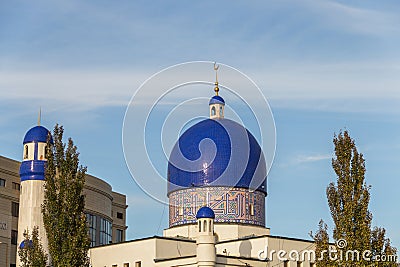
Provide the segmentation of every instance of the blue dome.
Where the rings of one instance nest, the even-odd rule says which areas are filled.
[[[20,249],[24,249],[25,247],[25,240],[21,242],[19,246]],[[27,240],[28,246],[29,247],[33,247],[33,242],[34,241],[30,240],[28,242]]]
[[[223,98],[219,96],[216,95],[212,97],[209,102],[209,105],[214,104],[220,104],[225,105],[225,102]]]
[[[32,142],[44,142],[44,144],[47,140],[47,137],[50,132],[45,127],[41,126],[36,126],[32,128],[26,133],[26,134],[24,138],[23,143],[24,144]],[[51,142],[52,144],[52,140],[51,138]]]
[[[173,148],[169,159],[168,168],[168,195],[174,191],[193,187],[214,186],[220,186],[246,188],[254,190],[258,190],[266,194],[266,176],[267,174],[264,156],[260,147],[253,135],[241,125],[229,119],[223,119],[217,120],[207,119],[198,123],[191,127],[183,133]]]
[[[210,208],[205,206],[206,207],[201,207],[198,211],[196,215],[197,220],[198,219],[203,218],[210,218],[215,219],[215,215],[214,211]]]

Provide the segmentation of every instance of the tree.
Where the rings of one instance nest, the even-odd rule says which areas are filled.
[[[385,230],[382,228],[371,229],[372,214],[368,208],[370,197],[369,186],[366,185],[365,178],[366,169],[363,154],[358,152],[357,148],[354,141],[350,136],[347,130],[338,134],[340,135],[334,137],[333,141],[335,148],[335,155],[332,161],[332,166],[337,178],[336,183],[330,183],[327,188],[326,193],[330,210],[334,225],[333,232],[333,238],[336,243],[344,240],[346,240],[336,247],[346,251],[358,251],[360,254],[359,259],[355,260],[350,257],[345,256],[336,263],[342,266],[368,266],[372,262],[365,261],[361,255],[365,251],[371,251],[374,256],[384,253],[390,253],[397,250],[390,245],[390,240],[385,238]],[[314,238],[317,250],[321,250],[321,243],[317,234]],[[327,228],[320,228],[318,232],[327,233]],[[389,262],[383,266],[391,266]],[[328,266],[334,266],[334,262]]]
[[[84,213],[85,199],[83,192],[83,188],[85,180],[86,167],[79,166],[79,154],[71,138],[68,139],[68,146],[63,141],[63,127],[56,125],[53,132],[53,146],[50,142],[50,138],[48,138],[46,149],[47,166],[45,174],[45,185],[44,202],[42,206],[42,210],[44,225],[47,234],[49,251],[51,262],[54,267],[75,266],[89,266],[89,260],[87,254],[89,248],[90,242],[87,229],[86,218]]]
[[[43,248],[39,238],[39,233],[37,225],[32,231],[32,235],[30,235],[28,230],[24,230],[24,240],[22,246],[18,248],[18,256],[20,257],[21,267],[41,267],[46,266],[47,261],[48,257]]]
[[[329,237],[327,229],[328,229],[327,226],[323,220],[320,220],[319,225],[319,227],[317,233],[313,236],[311,232],[311,237],[314,238],[315,243],[316,247],[315,254],[318,261],[318,266],[321,267],[326,267],[331,266],[331,261],[330,263],[329,257],[327,253],[329,250]]]

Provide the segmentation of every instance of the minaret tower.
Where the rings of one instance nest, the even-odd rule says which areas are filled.
[[[47,139],[49,137],[52,144],[51,134],[46,128],[40,125],[40,114],[39,116],[38,125],[30,129],[26,134],[23,141],[23,160],[20,167],[20,173],[21,185],[19,209],[18,234],[18,242],[21,243],[24,239],[24,231],[28,230],[31,235],[33,227],[37,226],[39,231],[39,235],[44,249],[47,252],[48,244],[45,232],[41,210],[41,206],[44,199],[44,192],[45,170],[47,160],[45,151]],[[20,265],[18,254],[17,257],[17,266]]]
[[[214,227],[214,223],[215,215],[212,209],[208,207],[203,207],[198,210],[196,217],[197,219],[197,235],[196,239],[197,249],[197,266],[202,267],[212,267],[216,266],[216,251],[215,244]]]
[[[224,109],[225,103],[224,99],[220,96],[219,95],[218,75],[218,73],[219,66],[215,64],[214,64],[214,69],[216,73],[216,78],[214,92],[215,90],[215,96],[212,97],[209,102],[210,115],[210,119],[223,119],[224,117]]]

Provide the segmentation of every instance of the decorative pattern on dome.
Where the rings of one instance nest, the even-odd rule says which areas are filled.
[[[265,226],[265,197],[264,193],[257,191],[251,192],[247,189],[241,188],[215,187],[207,188],[192,188],[184,190],[175,191],[169,195],[169,225],[170,227],[193,223],[196,223],[196,218],[197,212],[200,207],[208,206],[215,212],[215,222],[220,223],[238,223],[262,226]]]
[[[239,124],[231,120],[225,119],[216,120],[206,119],[196,124],[183,133],[174,147],[171,153],[168,166],[168,194],[177,190],[195,187],[204,187],[221,186],[243,188],[257,190],[266,194],[266,166],[264,156],[261,149],[253,135],[249,131]]]

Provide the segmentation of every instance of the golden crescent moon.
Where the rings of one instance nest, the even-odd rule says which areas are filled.
[[[216,62],[214,62],[214,69],[216,72],[219,68],[219,65],[216,64]]]

